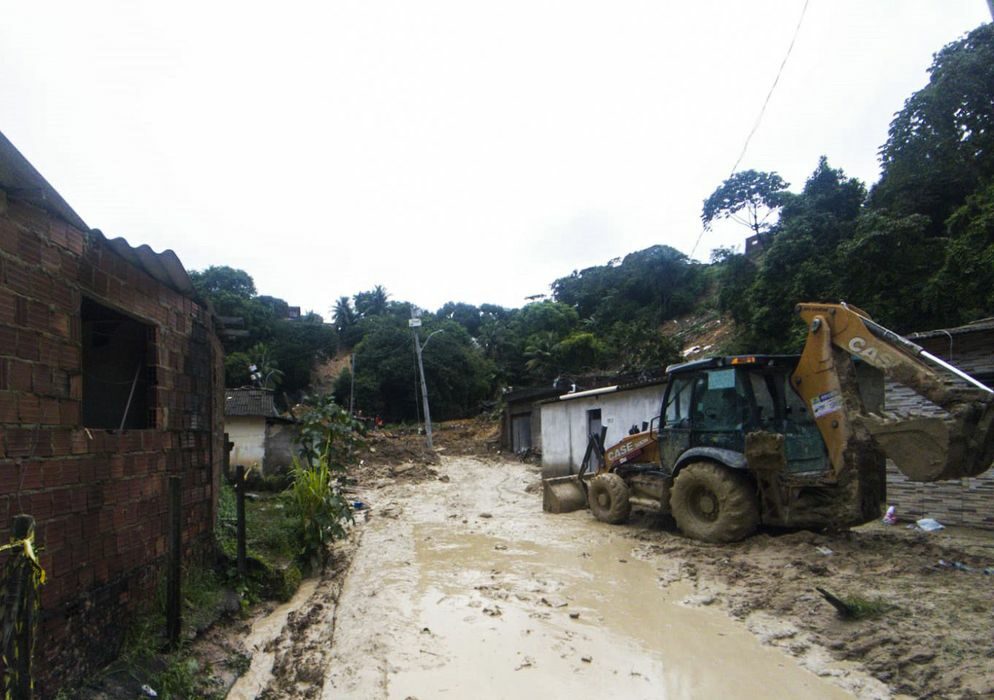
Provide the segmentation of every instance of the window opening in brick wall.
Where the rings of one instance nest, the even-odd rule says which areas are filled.
[[[110,429],[138,429],[154,427],[154,369],[151,362],[154,345],[154,328],[85,297],[81,305],[83,390],[82,394],[82,416],[84,427]]]

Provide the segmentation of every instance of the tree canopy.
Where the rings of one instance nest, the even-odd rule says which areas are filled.
[[[719,287],[718,304],[744,328],[738,339],[742,349],[797,350],[804,330],[792,320],[791,306],[805,300],[845,300],[867,310],[880,322],[900,332],[952,326],[994,314],[994,140],[994,25],[986,24],[936,53],[927,85],[910,96],[891,124],[887,141],[880,149],[882,176],[868,196],[864,184],[831,167],[823,157],[800,193],[780,193],[780,221],[770,228],[771,240],[765,253],[754,261],[727,251],[718,251],[714,259]]]
[[[704,202],[701,218],[704,226],[708,229],[715,218],[729,218],[751,229],[757,234],[767,231],[772,225],[770,218],[782,203],[782,194],[789,186],[778,174],[751,170],[746,170],[735,173],[723,182]]]
[[[288,319],[289,303],[277,297],[257,295],[253,279],[247,272],[225,266],[212,266],[206,270],[190,272],[190,277],[199,295],[211,303],[218,315],[242,319],[238,330],[247,331],[244,336],[235,337],[221,336],[225,354],[225,386],[236,387],[252,384],[249,365],[264,369],[259,384],[295,397],[302,395],[311,382],[311,371],[315,361],[332,356],[337,348],[337,335],[334,327],[324,324],[320,316],[312,314],[293,320]]]
[[[930,69],[928,84],[909,98],[891,123],[886,143],[879,149],[883,176],[873,190],[873,205],[900,216],[916,213],[929,217],[931,234],[941,234],[949,216],[994,175],[994,24],[988,23],[980,26],[965,37],[944,47],[935,55]]]

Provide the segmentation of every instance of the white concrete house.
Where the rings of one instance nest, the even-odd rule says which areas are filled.
[[[241,465],[254,470],[258,474],[269,475],[288,469],[293,452],[292,439],[295,427],[294,421],[280,417],[275,407],[271,390],[245,388],[241,389],[227,389],[225,393],[225,431],[233,445],[230,455],[230,466]]]
[[[589,436],[606,427],[605,446],[609,446],[627,435],[633,426],[641,430],[643,425],[659,415],[665,388],[664,378],[618,385],[565,394],[541,404],[541,436],[543,477],[578,473],[587,447]]]

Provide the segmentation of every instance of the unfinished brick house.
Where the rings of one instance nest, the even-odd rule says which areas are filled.
[[[145,245],[134,249],[123,239],[108,240],[87,226],[1,133],[0,136],[0,539],[6,541],[12,517],[21,512],[35,516],[42,563],[50,579],[42,590],[42,619],[36,656],[42,698],[116,655],[128,615],[151,600],[163,575],[167,550],[167,477],[182,477],[183,544],[186,558],[209,553],[223,454],[223,378],[221,350],[209,311],[195,302],[189,277],[174,252],[155,253]]]

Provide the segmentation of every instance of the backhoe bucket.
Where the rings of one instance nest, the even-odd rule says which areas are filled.
[[[908,417],[890,418],[873,414],[866,416],[865,423],[871,434],[888,458],[892,460],[899,470],[912,481],[926,482],[975,476],[989,468],[994,457],[994,431],[992,427],[994,408],[988,406],[976,416],[940,418],[936,417]]]
[[[587,504],[586,492],[584,486],[577,475],[560,476],[543,480],[543,510],[550,513],[562,513],[571,512],[585,508]]]

